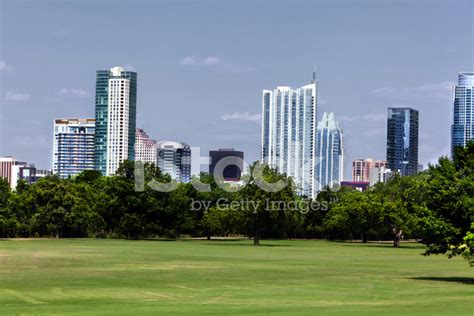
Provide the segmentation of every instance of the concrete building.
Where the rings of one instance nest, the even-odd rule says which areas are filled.
[[[150,139],[148,134],[142,129],[136,128],[135,147],[135,161],[141,161],[145,163],[152,163],[157,167],[157,141]]]
[[[356,181],[371,182],[371,170],[378,169],[382,168],[386,169],[388,164],[386,160],[374,160],[371,158],[364,159],[357,159],[353,161],[352,166],[352,181]]]
[[[310,197],[315,197],[317,192],[315,176],[316,161],[317,115],[317,82],[314,73],[311,83],[295,90],[287,86],[279,86],[273,90],[263,90],[262,101],[262,131],[261,160],[280,173],[284,173],[293,178],[296,184],[299,193]]]
[[[62,178],[67,178],[76,175],[85,170],[94,170],[95,134],[95,119],[89,118],[80,119],[76,118],[72,119],[57,119],[54,121],[53,140],[53,157],[52,172]]]
[[[15,157],[7,156],[9,157],[0,157],[0,177],[5,179],[8,183],[11,189],[15,190],[17,186],[19,180],[24,180],[30,184],[35,182],[39,179],[47,175],[51,175],[51,171],[47,170],[41,170],[36,168],[33,164],[29,164],[26,162],[17,161]]]

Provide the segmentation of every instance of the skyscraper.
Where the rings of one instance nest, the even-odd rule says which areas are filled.
[[[210,162],[209,167],[209,173],[211,176],[214,175],[215,168],[218,163],[223,159],[227,158],[229,163],[223,170],[222,174],[225,181],[238,181],[240,178],[243,171],[244,166],[243,161],[244,157],[244,153],[241,151],[237,151],[232,148],[225,148],[214,151],[209,151]]]
[[[454,86],[453,109],[453,120],[451,132],[451,151],[453,154],[455,146],[460,146],[465,147],[468,141],[474,138],[474,72],[460,72],[458,75],[458,85]]]
[[[135,161],[141,161],[145,163],[152,163],[157,165],[157,141],[150,139],[147,133],[142,129],[136,128],[135,149]]]
[[[295,89],[285,86],[279,86],[274,90],[263,90],[262,103],[262,133],[261,160],[280,173],[285,173],[294,179],[299,193],[311,197],[315,197],[317,190],[315,183],[316,145],[315,147],[317,128],[317,83],[314,72],[311,84]]]
[[[315,172],[316,184],[316,190],[320,191],[327,186],[332,187],[336,185],[339,186],[341,181],[343,181],[344,152],[343,147],[343,133],[335,119],[334,113],[330,112],[330,113],[325,112],[317,127],[316,154],[317,159]]]
[[[388,108],[387,131],[387,156],[388,168],[404,176],[415,174],[418,168],[418,126],[419,124],[418,111],[410,108]]]
[[[60,177],[65,178],[76,175],[85,170],[90,170],[94,169],[95,119],[56,119],[54,123],[53,137],[53,160],[52,171]]]
[[[189,182],[191,179],[191,150],[190,146],[186,144],[181,142],[167,141],[162,141],[157,144],[158,149],[157,152],[158,162],[158,166],[162,172],[170,175],[172,179],[181,182]]]
[[[109,70],[98,70],[96,74],[96,105],[95,109],[96,123],[95,146],[95,169],[100,171],[104,175],[109,175],[114,174],[120,163],[127,159],[134,160],[134,152],[136,125],[137,74],[136,72],[126,71],[120,67],[114,67]]]

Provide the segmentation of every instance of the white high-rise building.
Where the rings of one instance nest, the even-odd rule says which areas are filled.
[[[470,140],[474,140],[474,72],[460,72],[458,75],[458,84],[454,87],[453,106],[453,120],[451,132],[451,150],[453,154],[455,147],[465,147]]]
[[[157,141],[150,139],[147,133],[142,129],[136,128],[135,149],[135,161],[141,161],[145,163],[152,163],[157,165]]]
[[[121,77],[121,73],[125,69],[118,67],[111,68],[112,77],[108,83],[108,115],[107,138],[107,152],[106,175],[114,174],[121,162],[128,159],[129,137],[128,139],[129,123],[129,110],[130,88],[130,79]]]
[[[96,112],[95,149],[95,169],[99,171],[104,175],[111,175],[115,173],[121,163],[125,160],[134,160],[134,148],[136,128],[137,72],[126,71],[121,67],[114,67],[108,70],[98,70],[96,74]]]
[[[344,162],[343,133],[335,119],[334,113],[330,112],[330,113],[325,112],[322,117],[322,120],[318,123],[317,130],[316,152],[317,158],[316,169],[315,173],[316,177],[316,186],[318,192],[327,186],[331,188],[339,185],[343,180]]]
[[[316,196],[317,190],[314,171],[316,162],[317,84],[314,72],[311,84],[295,89],[285,86],[280,86],[273,90],[263,90],[262,107],[262,135],[261,160],[280,173],[284,173],[293,178],[297,186],[297,190],[300,194],[312,197]]]

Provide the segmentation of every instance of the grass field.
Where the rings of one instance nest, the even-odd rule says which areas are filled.
[[[422,257],[423,247],[417,244],[404,245],[399,250],[383,244],[338,243],[321,241],[263,241],[261,247],[253,247],[248,240],[207,241],[201,240],[177,241],[137,241],[80,239],[76,240],[0,240],[0,314],[56,314],[189,315],[258,315],[262,314],[281,315],[367,315],[375,314],[392,315],[474,315],[474,269],[460,258],[450,260],[442,256]]]

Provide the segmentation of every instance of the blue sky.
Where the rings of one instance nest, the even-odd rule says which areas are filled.
[[[410,106],[420,111],[420,162],[425,164],[449,152],[451,115],[451,88],[459,71],[474,70],[473,27],[473,1],[154,1],[4,1],[0,3],[1,18],[0,57],[0,155],[11,155],[45,168],[51,168],[53,119],[65,117],[94,117],[95,70],[121,65],[138,72],[138,111],[137,126],[144,128],[152,138],[184,141],[193,146],[200,146],[203,152],[220,147],[232,147],[244,151],[248,162],[259,158],[261,91],[281,85],[300,86],[310,82],[312,69],[316,64],[319,87],[318,118],[325,111],[333,111],[345,134],[347,162],[360,157],[385,158],[386,129],[386,107],[391,106]]]

